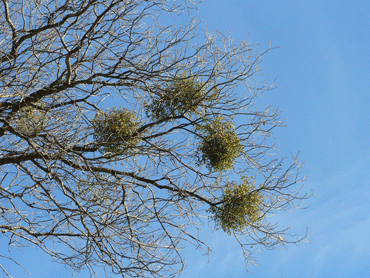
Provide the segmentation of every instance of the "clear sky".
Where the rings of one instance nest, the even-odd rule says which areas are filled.
[[[288,215],[276,216],[281,224],[289,225],[298,233],[303,233],[307,224],[309,243],[278,250],[266,250],[256,256],[260,265],[250,267],[251,274],[246,274],[237,244],[218,234],[211,237],[209,241],[217,253],[211,256],[211,261],[194,259],[182,277],[253,277],[311,277],[370,277],[370,173],[369,169],[370,155],[370,123],[368,114],[370,101],[370,1],[318,0],[282,0],[278,1],[256,0],[204,1],[199,7],[199,12],[209,31],[231,32],[231,36],[237,42],[247,39],[253,43],[258,43],[261,51],[270,45],[279,47],[266,55],[261,66],[264,72],[266,81],[272,81],[277,77],[277,89],[264,96],[262,101],[280,106],[287,127],[276,131],[282,151],[286,154],[300,151],[300,159],[305,165],[303,171],[306,177],[305,188],[314,190],[314,196],[305,203],[310,207]]]
[[[287,127],[275,131],[282,149],[287,156],[300,151],[300,159],[305,165],[303,172],[307,179],[305,183],[306,190],[313,190],[315,195],[306,202],[307,209],[275,216],[282,225],[292,226],[292,231],[302,234],[308,229],[308,238],[311,242],[276,250],[266,250],[256,255],[259,265],[250,267],[247,275],[240,248],[232,238],[220,232],[214,233],[205,230],[208,242],[215,252],[209,258],[190,248],[185,250],[187,267],[181,277],[207,278],[240,277],[258,278],[263,277],[279,278],[370,277],[370,167],[370,122],[368,114],[370,101],[370,1],[342,0],[228,0],[205,0],[199,7],[198,17],[207,25],[207,30],[213,32],[220,31],[230,35],[237,42],[248,40],[259,45],[258,49],[262,51],[267,49],[270,43],[274,47],[279,47],[266,55],[261,66],[267,82],[272,82],[277,76],[276,89],[262,97],[259,101],[279,106]],[[72,276],[62,267],[57,268],[48,258],[38,253],[29,254],[25,249],[22,255],[30,261],[29,269],[35,278],[55,278]],[[85,273],[76,273],[75,277],[87,278]],[[26,277],[25,272],[20,272],[14,277]]]

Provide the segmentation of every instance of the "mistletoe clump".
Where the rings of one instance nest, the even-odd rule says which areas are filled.
[[[41,133],[45,128],[50,118],[47,112],[44,111],[44,105],[38,104],[39,105],[29,106],[25,107],[20,110],[17,115],[15,124],[16,126],[16,130],[21,133],[28,136],[35,136]]]
[[[101,204],[109,202],[109,194],[110,190],[109,186],[110,184],[108,181],[107,176],[103,176],[96,172],[93,176],[88,176],[85,178],[81,178],[78,182],[76,187],[76,191],[79,197],[83,200],[89,203],[94,204]]]
[[[198,147],[199,153],[198,158],[200,163],[206,164],[209,170],[213,169],[217,172],[219,172],[232,168],[237,157],[239,157],[242,150],[243,149],[238,136],[236,135],[233,123],[223,117],[218,117],[214,120],[202,125],[197,126],[195,130],[200,131],[201,140],[199,148]]]
[[[213,217],[216,222],[216,226],[220,226],[226,232],[230,235],[232,231],[243,231],[246,227],[246,226],[260,221],[263,214],[263,206],[266,196],[259,191],[255,189],[255,182],[250,183],[248,177],[243,177],[240,185],[233,182],[227,184],[224,190],[220,206],[215,206],[210,208],[210,212],[214,213]]]
[[[139,133],[137,133],[140,122],[134,113],[124,108],[116,109],[114,108],[107,112],[99,111],[95,116],[92,122],[94,130],[94,138],[97,143],[102,146],[102,152],[104,153],[108,152],[115,153],[126,153],[136,147],[140,141]]]
[[[205,102],[209,102],[218,99],[218,89],[216,88],[211,92],[208,91],[205,83],[200,82],[194,77],[187,77],[185,72],[181,77],[174,80],[170,87],[165,92],[160,98],[154,98],[151,104],[146,108],[152,117],[158,120],[185,115],[198,115],[202,113],[202,107]]]

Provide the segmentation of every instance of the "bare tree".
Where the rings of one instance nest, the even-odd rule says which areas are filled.
[[[88,268],[93,277],[96,267],[103,267],[107,272],[129,277],[169,277],[183,270],[182,247],[187,244],[210,250],[195,231],[208,221],[236,238],[243,249],[247,263],[253,261],[251,246],[273,247],[302,240],[272,222],[269,215],[297,206],[307,196],[300,193],[299,163],[294,159],[286,165],[284,158],[277,161],[273,129],[282,125],[278,111],[270,106],[260,110],[254,106],[256,97],[271,88],[258,82],[260,55],[247,41],[237,46],[221,34],[213,35],[201,32],[198,23],[190,17],[188,26],[161,25],[160,18],[173,14],[192,11],[193,3],[167,0],[72,0],[60,1],[34,0],[24,1],[2,0],[0,16],[0,210],[0,235],[13,248],[38,247],[50,255],[54,260],[75,270]],[[2,265],[3,273],[12,277]]]

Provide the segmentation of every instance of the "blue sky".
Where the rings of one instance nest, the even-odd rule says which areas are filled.
[[[292,1],[243,0],[237,1],[217,1],[203,1],[198,10],[209,31],[231,32],[231,36],[237,42],[248,39],[262,51],[270,45],[279,48],[267,53],[261,66],[267,82],[272,82],[276,76],[276,89],[259,100],[280,107],[287,127],[276,131],[280,146],[285,154],[300,151],[300,159],[305,165],[303,171],[306,177],[305,188],[314,190],[314,196],[305,203],[310,207],[289,214],[277,215],[278,223],[291,226],[294,232],[302,233],[308,225],[308,238],[312,242],[279,250],[266,250],[256,256],[260,265],[250,267],[251,274],[246,273],[237,244],[217,233],[210,240],[216,247],[216,254],[211,255],[211,261],[194,259],[194,265],[189,265],[183,277],[319,277],[370,277],[370,194],[368,165],[370,161],[368,107],[370,100],[369,86],[370,44],[370,1]]]
[[[303,172],[307,179],[305,185],[307,190],[313,190],[315,195],[306,202],[309,208],[275,216],[281,225],[291,225],[292,231],[302,234],[308,229],[308,238],[311,242],[276,250],[266,250],[256,255],[259,265],[250,267],[247,275],[240,248],[232,238],[220,232],[212,233],[206,227],[204,231],[208,242],[215,252],[210,257],[202,256],[202,252],[186,248],[188,266],[181,277],[192,277],[196,278],[247,277],[257,278],[262,277],[280,278],[297,277],[370,277],[370,186],[370,172],[368,168],[370,160],[370,124],[368,113],[370,80],[369,76],[370,58],[370,1],[319,0],[282,0],[278,1],[254,0],[205,1],[199,7],[198,17],[207,25],[208,31],[230,33],[236,43],[247,40],[254,44],[259,44],[258,49],[262,51],[267,49],[270,43],[275,48],[265,56],[261,65],[267,82],[276,81],[276,89],[260,98],[260,102],[280,106],[287,127],[276,130],[275,135],[284,154],[300,152],[300,159],[305,165]],[[49,258],[39,253],[30,253],[26,250],[20,255],[29,258],[29,270],[35,274],[30,277],[50,278],[71,277],[68,271],[49,263]],[[14,277],[26,277],[23,271]],[[76,277],[88,277],[82,273],[76,273]]]

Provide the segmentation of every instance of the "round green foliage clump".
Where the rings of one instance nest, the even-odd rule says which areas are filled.
[[[123,108],[117,109],[113,108],[112,110],[106,112],[100,111],[96,114],[92,122],[94,130],[94,138],[102,147],[102,152],[104,153],[108,152],[117,153],[126,153],[139,144],[140,140],[139,135],[136,133],[140,124],[134,113]]]
[[[109,184],[105,176],[101,177],[99,173],[97,173],[93,176],[87,176],[87,178],[81,178],[77,183],[76,192],[81,199],[87,202],[94,204],[101,204],[109,201],[109,191],[112,190],[109,186]]]
[[[200,131],[201,141],[199,148],[199,162],[206,164],[209,169],[213,169],[217,172],[219,172],[232,168],[236,159],[240,154],[243,148],[237,135],[233,123],[229,120],[228,120],[223,117],[218,117],[211,122],[197,126],[195,130]]]
[[[16,130],[28,136],[35,136],[40,133],[44,130],[47,123],[50,119],[48,114],[44,111],[40,109],[37,109],[33,107],[29,106],[27,106],[18,112],[16,121],[15,126],[16,124]]]
[[[151,116],[158,120],[189,114],[199,115],[202,111],[201,107],[205,102],[209,102],[217,99],[219,93],[216,87],[212,92],[208,92],[205,83],[200,82],[194,77],[187,77],[185,72],[179,79],[175,79],[171,85],[160,98],[153,98],[152,104],[148,105],[147,109]]]
[[[221,204],[222,205],[213,207],[209,210],[214,214],[214,218],[217,226],[221,226],[223,230],[229,234],[233,231],[242,231],[246,226],[260,221],[263,214],[263,204],[266,198],[261,192],[255,189],[255,182],[250,183],[248,177],[242,177],[242,184],[238,185],[234,183],[228,183],[224,189]]]

